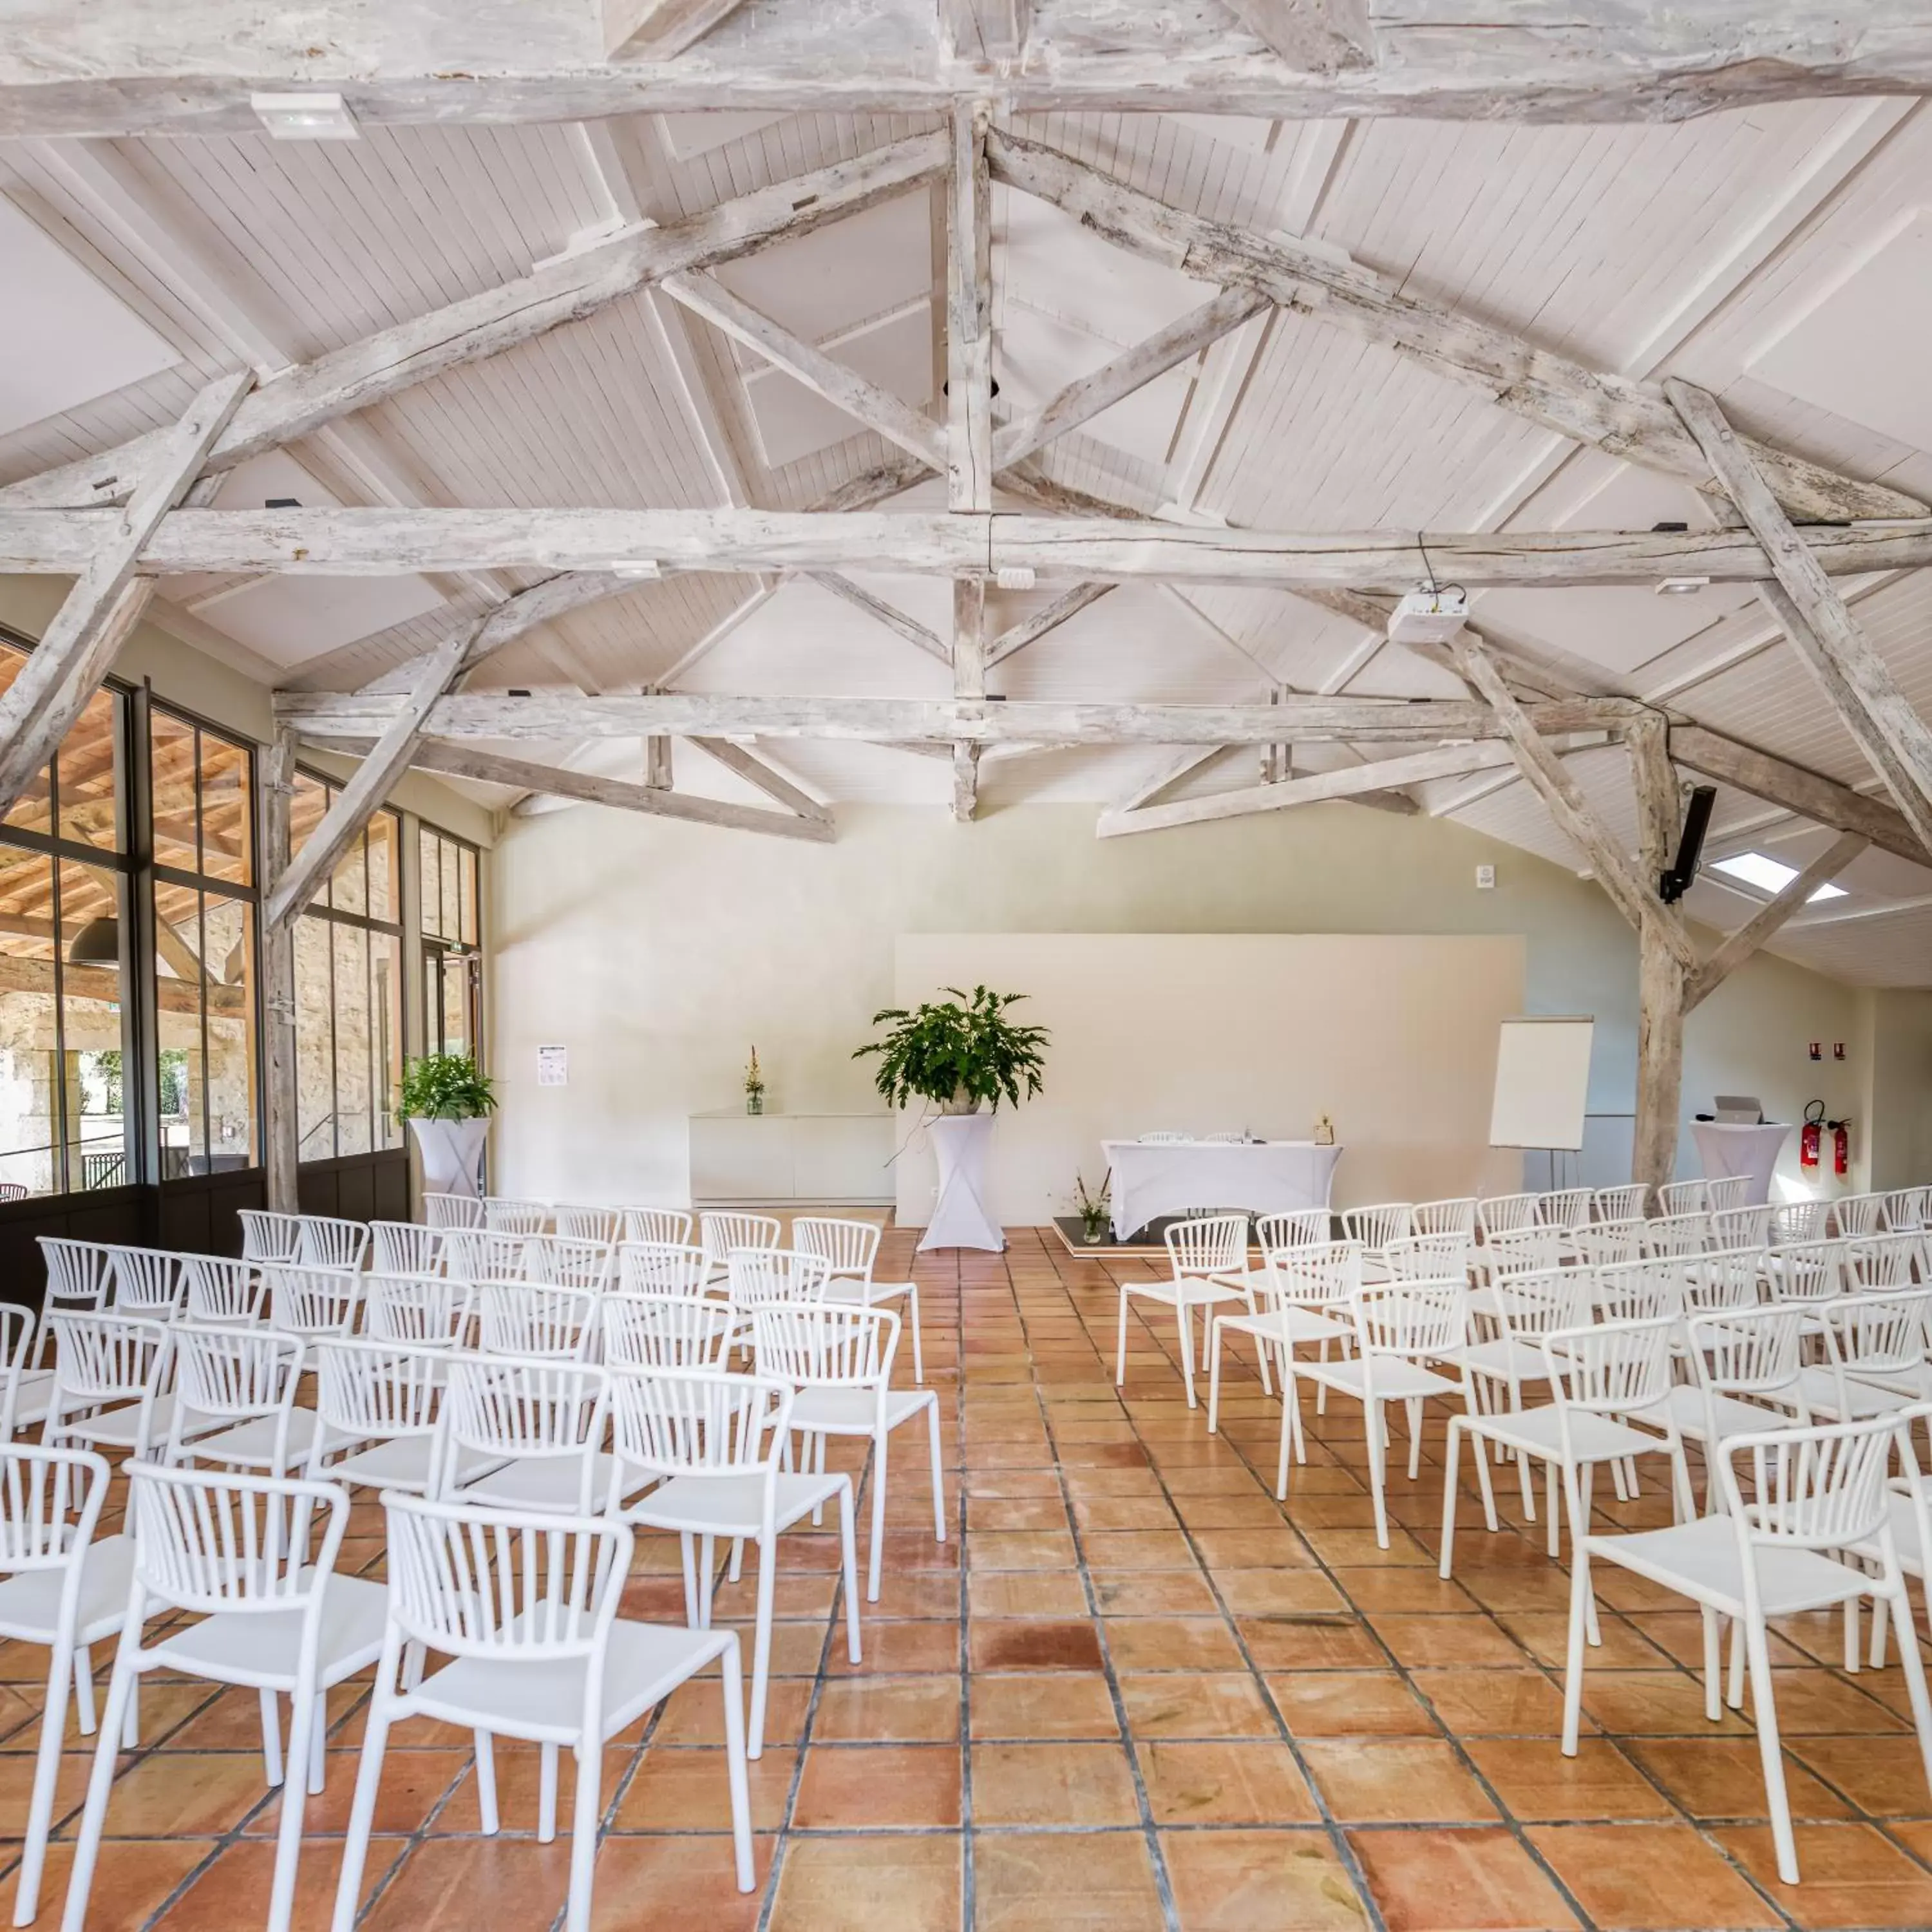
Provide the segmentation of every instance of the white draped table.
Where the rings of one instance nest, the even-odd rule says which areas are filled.
[[[1709,1121],[1694,1121],[1690,1124],[1706,1178],[1745,1176],[1749,1182],[1746,1205],[1759,1206],[1768,1202],[1771,1181],[1780,1150],[1791,1130],[1789,1124],[1731,1124]]]
[[[1263,1215],[1327,1206],[1341,1146],[1289,1141],[1247,1142],[1106,1141],[1102,1144],[1112,1173],[1113,1230],[1120,1240],[1156,1218],[1203,1209],[1243,1209]]]
[[[995,1117],[989,1112],[964,1115],[943,1115],[931,1121],[928,1128],[938,1167],[938,1192],[931,1220],[918,1247],[920,1252],[945,1248],[971,1248],[1000,1251],[1006,1245],[1002,1231],[985,1208],[986,1160]]]

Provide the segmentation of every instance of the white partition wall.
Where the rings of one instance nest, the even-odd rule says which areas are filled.
[[[1052,1029],[1044,1094],[1013,1113],[1002,1106],[990,1166],[992,1213],[1004,1225],[1038,1224],[1066,1210],[1076,1172],[1099,1185],[1101,1139],[1162,1128],[1307,1138],[1318,1114],[1328,1114],[1346,1149],[1336,1178],[1334,1204],[1511,1191],[1520,1185],[1522,1156],[1487,1145],[1499,1026],[1522,1006],[1525,946],[1520,936],[982,933],[901,935],[895,950],[895,998],[912,1005],[949,985],[1027,992],[1015,1016]],[[916,1147],[898,1162],[898,1215],[903,1223],[923,1226],[931,1210],[931,1155]]]

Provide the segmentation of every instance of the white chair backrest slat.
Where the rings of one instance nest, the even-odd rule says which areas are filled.
[[[625,1209],[624,1241],[684,1246],[690,1244],[694,1219],[688,1211],[675,1208],[657,1207],[632,1207]]]
[[[1472,1241],[1475,1234],[1477,1202],[1474,1197],[1458,1197],[1416,1204],[1412,1209],[1412,1227],[1416,1235],[1426,1236],[1456,1234]]]
[[[440,1350],[463,1346],[467,1337],[473,1289],[467,1281],[442,1275],[412,1275],[373,1273],[364,1278],[364,1320],[367,1334],[372,1340],[414,1348]]]
[[[1326,1208],[1291,1210],[1257,1218],[1254,1238],[1264,1253],[1289,1249],[1327,1245],[1332,1238],[1333,1216]]]
[[[1246,1214],[1189,1217],[1168,1222],[1162,1232],[1174,1279],[1178,1280],[1243,1271],[1246,1267],[1250,1224]]]
[[[638,1240],[624,1242],[616,1251],[616,1291],[625,1294],[699,1296],[704,1293],[710,1270],[704,1250],[694,1246]]]
[[[596,1350],[601,1296],[596,1291],[543,1282],[484,1282],[474,1284],[473,1298],[479,1347],[485,1354],[538,1359],[582,1361],[590,1360]]]
[[[876,1224],[849,1219],[796,1216],[792,1224],[792,1244],[797,1250],[818,1256],[826,1262],[832,1277],[870,1281],[881,1238],[881,1229]]]
[[[454,1228],[480,1228],[485,1223],[483,1201],[477,1196],[440,1192],[425,1192],[422,1197],[425,1222],[430,1228],[440,1231]]]
[[[183,1266],[184,1294],[180,1318],[188,1323],[231,1326],[252,1325],[263,1318],[266,1286],[259,1265],[238,1258],[196,1255],[184,1257]]]
[[[700,1243],[708,1264],[714,1270],[726,1268],[733,1252],[740,1249],[775,1250],[781,1244],[781,1226],[775,1217],[732,1211],[706,1210],[700,1214]]]
[[[721,1365],[737,1321],[730,1304],[712,1298],[681,1294],[618,1293],[604,1298],[599,1320],[602,1358],[607,1366],[638,1368],[705,1369]]]
[[[304,1266],[350,1270],[361,1270],[367,1258],[370,1240],[367,1223],[339,1218],[305,1215],[301,1216],[297,1258]]]
[[[377,1274],[424,1276],[440,1274],[443,1270],[446,1232],[440,1226],[376,1220],[369,1224],[371,1241],[371,1270]]]
[[[245,1209],[238,1211],[243,1232],[243,1257],[251,1261],[294,1263],[299,1258],[301,1243],[301,1216],[267,1210]]]

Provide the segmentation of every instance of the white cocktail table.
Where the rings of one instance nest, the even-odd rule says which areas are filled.
[[[1260,1215],[1328,1206],[1336,1164],[1344,1150],[1342,1146],[1290,1141],[1246,1142],[1114,1141],[1102,1142],[1112,1174],[1112,1226],[1118,1240],[1158,1218],[1201,1209],[1241,1208]]]
[[[937,1249],[972,1248],[1001,1252],[1006,1245],[1002,1230],[988,1214],[985,1204],[986,1163],[994,1115],[985,1114],[939,1116],[928,1126],[938,1166],[938,1186],[932,1217],[918,1247],[920,1252]]]
[[[1746,1205],[1763,1205],[1768,1202],[1771,1181],[1781,1148],[1791,1130],[1789,1124],[1729,1124],[1712,1121],[1694,1121],[1690,1124],[1706,1179],[1744,1175],[1749,1180]]]

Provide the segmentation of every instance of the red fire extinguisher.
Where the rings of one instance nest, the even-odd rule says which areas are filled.
[[[1826,1104],[1821,1100],[1814,1100],[1806,1104],[1800,1138],[1800,1167],[1807,1169],[1816,1168],[1819,1164]]]
[[[1849,1119],[1828,1123],[1833,1135],[1833,1166],[1834,1174],[1840,1178],[1847,1176],[1849,1171]]]

